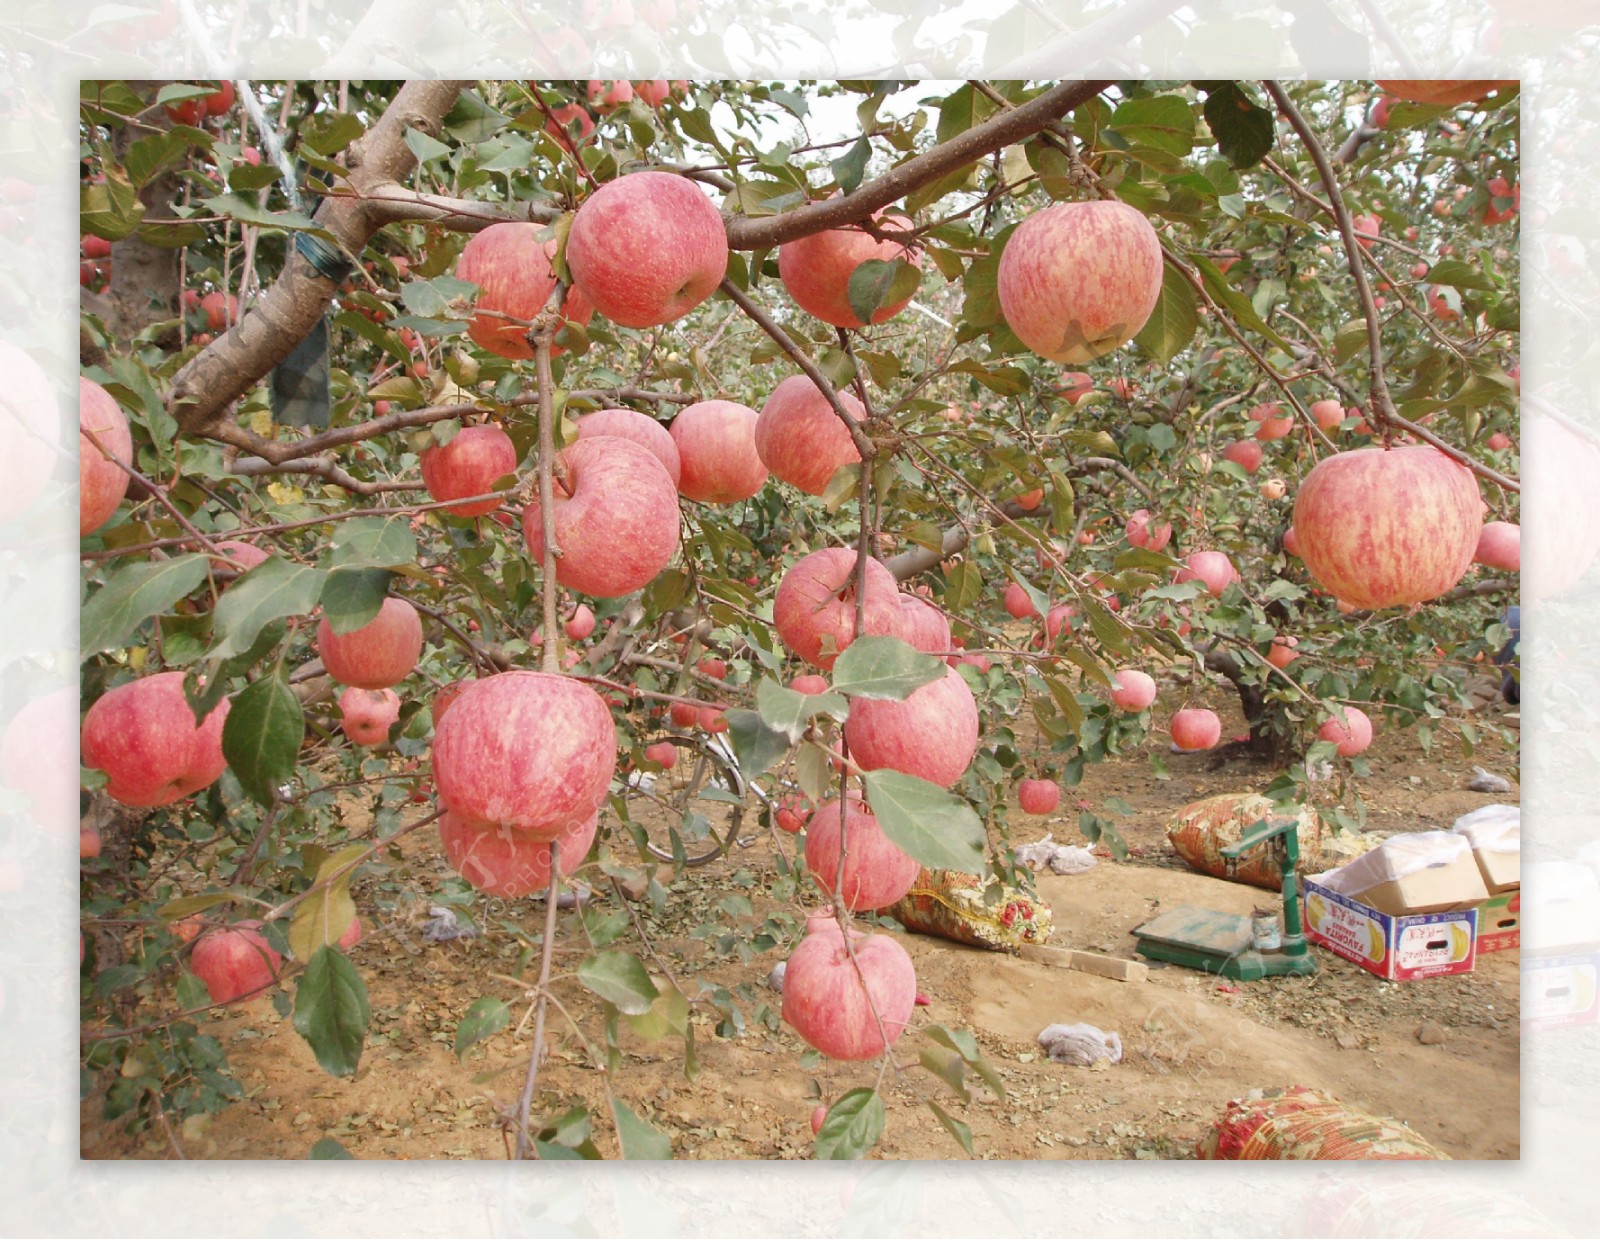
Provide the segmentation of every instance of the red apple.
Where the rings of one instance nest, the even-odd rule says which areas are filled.
[[[1283,479],[1273,478],[1264,481],[1260,484],[1259,492],[1263,499],[1274,502],[1283,498],[1288,490]]]
[[[917,595],[903,593],[900,597],[901,625],[899,636],[919,651],[943,656],[953,648],[949,623],[944,613]]]
[[[1041,355],[1057,362],[1080,363],[1102,356],[1132,339],[1149,319],[1161,292],[1163,263],[1159,240],[1143,212],[1117,199],[1056,204],[1028,216],[1012,234],[1002,253],[997,275],[997,291],[1004,319],[1023,343]]]
[[[1309,412],[1323,431],[1330,433],[1340,428],[1345,416],[1344,409],[1337,399],[1324,399],[1313,403],[1309,408]]]
[[[214,332],[223,330],[239,320],[238,299],[231,294],[225,294],[220,291],[214,291],[204,295],[200,300],[200,308],[205,314],[207,327]]]
[[[782,1016],[808,1044],[834,1060],[861,1061],[878,1057],[897,1041],[909,1022],[916,996],[916,973],[907,952],[895,938],[885,934],[859,935],[852,931],[849,948],[838,930],[810,932],[790,955],[784,979]]]
[[[725,680],[728,672],[726,661],[720,658],[708,657],[700,660],[697,664],[697,670],[710,677],[717,680]]]
[[[1197,580],[1202,581],[1211,597],[1219,597],[1229,585],[1240,580],[1240,576],[1231,561],[1224,553],[1212,551],[1193,552],[1187,557],[1183,568],[1179,569],[1175,576],[1175,583]]]
[[[1285,669],[1300,656],[1294,649],[1298,644],[1298,637],[1280,634],[1274,637],[1266,658],[1268,663],[1281,670]]]
[[[666,469],[676,488],[681,481],[682,464],[677,443],[667,428],[654,418],[632,409],[617,408],[599,410],[582,416],[577,421],[579,439],[608,435],[628,439],[651,451]]]
[[[1490,201],[1483,207],[1482,222],[1489,225],[1501,223],[1516,215],[1520,207],[1520,185],[1510,185],[1503,176],[1496,176],[1489,181],[1486,187],[1491,197]],[[1505,202],[1505,207],[1497,207],[1495,202]]]
[[[843,873],[840,877],[841,834],[839,801],[832,799],[823,802],[811,816],[806,828],[805,858],[808,871],[829,895],[838,886],[843,903],[852,911],[879,909],[895,902],[910,890],[920,871],[920,865],[885,836],[867,805],[852,795],[844,817],[845,829]]]
[[[1256,406],[1249,413],[1249,418],[1259,424],[1255,432],[1255,439],[1262,442],[1269,442],[1284,438],[1292,432],[1294,425],[1293,415],[1284,415],[1280,406],[1275,403],[1267,403]]]
[[[1370,122],[1374,128],[1385,129],[1388,123],[1389,117],[1393,104],[1393,100],[1386,96],[1379,96],[1375,101],[1370,116]]]
[[[229,1003],[260,994],[273,984],[282,968],[282,958],[259,931],[260,921],[241,921],[227,927],[209,930],[196,940],[189,958],[189,968],[206,985],[209,996],[214,1004]]]
[[[1038,615],[1037,608],[1025,588],[1014,580],[1008,584],[1004,593],[1004,605],[1006,610],[1013,618],[1022,619]]]
[[[793,691],[809,695],[817,695],[827,692],[830,686],[826,678],[816,674],[802,674],[792,679],[787,686]]]
[[[595,615],[588,605],[580,603],[575,608],[572,615],[565,622],[564,629],[569,639],[576,641],[584,640],[593,633],[596,623]]]
[[[1166,549],[1172,534],[1172,525],[1167,522],[1153,524],[1153,515],[1147,509],[1139,508],[1129,517],[1124,528],[1124,534],[1130,544],[1148,550],[1158,552]]]
[[[948,667],[943,677],[914,691],[903,701],[855,698],[843,730],[853,760],[864,770],[894,769],[948,788],[957,783],[975,756],[979,735],[978,711],[971,691],[956,669]]]
[[[728,726],[725,716],[725,708],[718,706],[703,706],[697,709],[696,718],[696,724],[702,730],[708,733],[722,733],[728,731]]]
[[[1060,786],[1056,781],[1048,779],[1023,779],[1017,785],[1017,802],[1022,811],[1030,815],[1041,816],[1053,813],[1059,805],[1061,792]]]
[[[602,114],[607,114],[631,102],[634,96],[633,84],[627,80],[611,80],[589,79],[586,84],[586,95],[589,106]]]
[[[785,573],[773,601],[774,626],[786,647],[801,659],[823,670],[830,670],[838,656],[856,637],[855,589],[857,552],[842,548],[827,548],[806,555]],[[899,635],[901,620],[898,586],[890,571],[875,559],[866,560],[865,629],[869,635]],[[831,649],[824,650],[824,638],[831,638]]]
[[[1092,377],[1084,372],[1068,371],[1061,375],[1062,382],[1055,390],[1056,394],[1067,400],[1070,405],[1075,405],[1094,390],[1094,382]]]
[[[1297,557],[1300,555],[1298,537],[1292,525],[1285,530],[1282,540],[1283,549],[1289,554]]]
[[[757,411],[732,401],[712,400],[695,403],[682,410],[671,423],[670,434],[683,466],[677,489],[687,498],[701,503],[726,504],[750,498],[765,485],[769,472],[756,448]]]
[[[346,688],[340,696],[341,727],[347,737],[356,745],[369,746],[381,744],[387,740],[392,725],[398,721],[401,703],[398,695],[391,689],[374,690],[358,688]]]
[[[1177,712],[1172,718],[1170,729],[1172,740],[1180,750],[1193,751],[1208,749],[1216,745],[1221,738],[1221,722],[1217,715],[1209,709],[1187,708]]]
[[[1075,627],[1079,612],[1076,606],[1063,603],[1052,606],[1047,613],[1045,619],[1045,628],[1046,644],[1053,648],[1063,633],[1070,634]]]
[[[593,118],[582,105],[574,102],[552,108],[544,129],[559,145],[569,151],[573,151],[589,142],[594,133],[595,125]]]
[[[421,473],[430,497],[437,502],[486,494],[501,477],[516,474],[518,462],[516,449],[509,435],[495,424],[462,427],[445,445],[433,444],[420,454]],[[450,504],[443,510],[462,517],[482,516],[500,507],[504,501],[502,494],[490,498]]]
[[[1448,106],[1481,100],[1497,90],[1516,85],[1516,80],[1458,80],[1424,79],[1420,80],[1377,80],[1376,84],[1387,94],[1411,102]]]
[[[1514,572],[1520,572],[1520,525],[1501,521],[1488,522],[1482,527],[1474,556],[1474,562],[1489,567]]]
[[[488,351],[513,360],[530,360],[536,353],[528,338],[529,325],[544,309],[557,280],[552,263],[556,241],[542,237],[548,229],[535,223],[504,222],[491,225],[471,237],[461,251],[455,270],[456,277],[479,285],[475,312],[466,329],[470,338]],[[561,310],[564,322],[587,325],[593,317],[594,308],[580,291],[570,288],[564,295]],[[552,344],[552,357],[564,352],[561,346]]]
[[[1343,706],[1345,721],[1341,722],[1336,714],[1326,719],[1319,728],[1318,735],[1322,740],[1336,742],[1339,754],[1346,757],[1353,757],[1366,750],[1372,742],[1374,731],[1371,720],[1363,711],[1351,706]]]
[[[630,440],[613,434],[578,439],[559,453],[554,519],[555,540],[563,555],[557,560],[556,579],[567,589],[597,597],[614,598],[640,590],[667,566],[678,548],[680,525],[677,491],[666,468],[654,454]],[[536,499],[523,510],[524,537],[535,562],[542,562],[541,506]]]
[[[246,572],[269,559],[269,552],[242,540],[231,539],[215,543],[216,549],[240,567],[240,572]]]
[[[644,757],[648,760],[657,764],[665,770],[670,770],[675,767],[677,760],[677,746],[669,741],[662,741],[647,746],[644,750]]]
[[[102,849],[102,840],[99,830],[92,825],[84,824],[80,829],[80,860],[92,859],[100,856]]]
[[[431,711],[433,724],[436,730],[442,721],[446,712],[463,690],[476,681],[471,678],[445,683],[435,691],[432,702]]]
[[[367,624],[348,633],[337,634],[326,617],[320,621],[317,632],[317,649],[325,669],[333,679],[345,685],[368,689],[386,689],[405,679],[415,667],[422,651],[423,635],[420,617],[414,607],[402,597],[390,596],[384,599],[377,616]]]
[[[108,240],[92,234],[83,234],[80,239],[80,254],[85,258],[93,260],[105,259],[111,256],[111,244]]]
[[[649,107],[657,110],[670,96],[669,80],[661,79],[637,81],[633,83],[635,95]]]
[[[110,519],[126,493],[130,475],[112,461],[105,458],[107,453],[127,465],[132,465],[132,438],[127,418],[114,398],[100,385],[80,376],[80,536],[87,536],[100,528]]]
[[[211,785],[227,766],[220,747],[223,726],[232,704],[225,698],[198,727],[183,691],[183,672],[163,672],[119,685],[95,701],[83,718],[81,738],[82,764],[107,773],[106,794],[126,805],[151,808],[169,804]]]
[[[531,838],[528,834],[499,826],[476,826],[449,811],[439,819],[439,836],[449,865],[473,887],[488,894],[514,899],[547,890],[550,882],[551,841]],[[598,824],[598,809],[580,821],[559,831],[553,838],[560,850],[559,870],[564,878],[580,867],[592,845]]]
[[[811,1129],[814,1135],[819,1134],[821,1128],[827,1117],[828,1109],[826,1105],[820,1104],[812,1110],[810,1121]]]
[[[1136,713],[1146,709],[1154,702],[1157,692],[1156,683],[1152,677],[1139,669],[1123,668],[1116,671],[1112,679],[1111,701],[1120,711]]]
[[[1295,500],[1294,523],[1301,555],[1311,575],[1332,594],[1359,607],[1371,609],[1425,602],[1453,588],[1471,564],[1481,526],[1481,503],[1474,475],[1431,446],[1359,449],[1325,457],[1301,483]]]
[[[604,799],[617,762],[616,731],[609,709],[593,688],[562,675],[516,670],[478,679],[459,695],[442,724],[435,726],[433,765],[440,804],[473,826],[503,826],[545,842],[590,818]]]
[[[1015,501],[1018,507],[1029,512],[1036,510],[1042,502],[1044,492],[1042,488],[1035,488],[1016,497]]]
[[[622,326],[640,328],[656,326],[679,319],[711,295],[725,274],[729,252],[722,216],[694,181],[669,173],[644,170],[603,184],[578,208],[567,239],[566,257],[574,282],[598,311]]]
[[[674,726],[682,728],[691,728],[697,725],[699,714],[698,707],[691,702],[671,702],[669,716]]]
[[[902,260],[920,269],[922,256],[896,241],[878,241],[856,227],[824,230],[783,244],[779,247],[779,270],[781,280],[797,304],[809,314],[836,327],[859,328],[865,325],[849,304],[848,287],[852,275],[864,262]],[[879,210],[873,214],[874,223],[885,234],[909,232],[910,222],[904,215]],[[901,312],[915,296],[915,289],[904,297],[875,310],[871,322],[880,324]]]
[[[1368,213],[1354,216],[1351,221],[1353,231],[1361,248],[1370,251],[1381,232],[1382,221],[1377,215]]]
[[[1240,465],[1249,474],[1255,474],[1260,467],[1264,458],[1264,452],[1259,443],[1254,440],[1240,440],[1229,444],[1223,454],[1225,459]]]
[[[1486,445],[1491,451],[1503,451],[1512,447],[1512,440],[1503,432],[1496,431],[1487,438]]]
[[[860,462],[860,456],[845,425],[820,389],[804,374],[789,377],[776,386],[761,409],[755,432],[756,449],[771,474],[813,495],[822,495],[835,471],[842,466]],[[840,404],[858,421],[866,417],[865,409],[853,395],[839,391]]]
[[[799,834],[816,808],[807,796],[797,794],[782,799],[775,804],[773,819],[774,825],[790,834]]]

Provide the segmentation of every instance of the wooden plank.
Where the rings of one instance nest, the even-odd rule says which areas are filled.
[[[1085,951],[1030,944],[1023,944],[1019,950],[1022,958],[1054,967],[1073,969],[1116,980],[1131,982],[1147,980],[1149,969],[1144,962],[1113,957]]]

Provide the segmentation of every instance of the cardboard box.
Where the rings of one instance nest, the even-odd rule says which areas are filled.
[[[1390,915],[1356,899],[1329,890],[1317,881],[1318,876],[1305,878],[1305,933],[1310,942],[1326,947],[1385,980],[1409,980],[1422,977],[1468,973],[1475,968],[1477,945],[1477,908],[1420,914]]]
[[[1477,951],[1479,955],[1508,950],[1517,950],[1520,946],[1520,924],[1521,890],[1512,890],[1490,898],[1478,907]]]
[[[1600,955],[1524,957],[1522,964],[1522,1009],[1521,1024],[1524,1031],[1550,1029],[1600,1022]]]
[[[1497,895],[1517,887],[1520,882],[1520,808],[1513,805],[1489,805],[1457,818],[1452,830],[1467,839],[1489,894]]]
[[[1327,890],[1342,894],[1391,917],[1472,909],[1490,896],[1466,838],[1449,832],[1420,832],[1397,835],[1347,864],[1318,877],[1319,884]]]

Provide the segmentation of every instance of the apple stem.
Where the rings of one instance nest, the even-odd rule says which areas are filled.
[[[535,1014],[535,1024],[532,1050],[519,1105],[516,1155],[519,1160],[527,1158],[532,1144],[530,1124],[532,1103],[544,1049],[549,980],[552,969],[557,908],[560,885],[560,841],[552,841],[550,845],[550,879],[546,897],[546,913]]]

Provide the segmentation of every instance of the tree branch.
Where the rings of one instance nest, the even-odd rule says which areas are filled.
[[[1025,104],[999,114],[920,155],[912,157],[881,176],[862,184],[853,193],[813,203],[776,216],[732,218],[727,227],[730,248],[748,250],[766,248],[828,229],[841,227],[868,218],[875,210],[900,200],[913,190],[1033,134],[1114,84],[1110,81],[1068,81],[1051,88]]]
[[[233,327],[192,358],[174,378],[168,405],[182,433],[208,432],[220,423],[226,409],[295,348],[323,315],[337,290],[337,283],[322,274],[293,246],[280,278]],[[412,171],[416,161],[404,139],[409,128],[434,135],[465,83],[461,81],[416,81],[405,83],[371,130],[344,153],[352,196],[331,196],[318,207],[313,220],[331,235],[348,255],[358,255],[381,222],[360,198],[376,186],[392,184]]]

